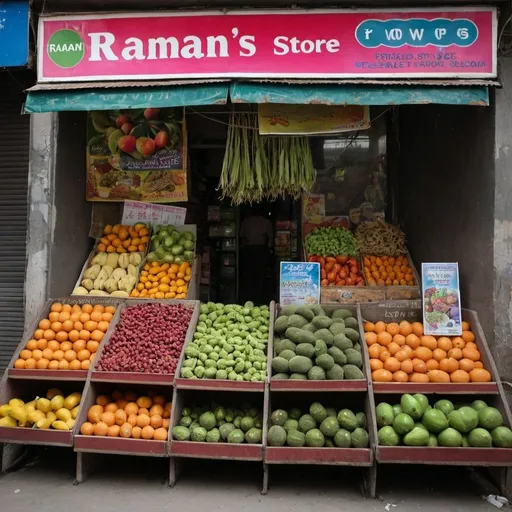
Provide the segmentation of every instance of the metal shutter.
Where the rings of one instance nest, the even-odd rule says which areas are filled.
[[[26,267],[26,240],[28,209],[28,184],[30,121],[30,116],[21,114],[23,87],[11,74],[3,73],[0,76],[0,376],[7,365],[22,337],[24,325],[24,286]]]

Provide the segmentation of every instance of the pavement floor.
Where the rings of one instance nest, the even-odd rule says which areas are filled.
[[[269,475],[269,493],[261,496],[262,468],[261,463],[246,463],[222,461],[186,461],[176,486],[172,489],[167,486],[168,460],[136,457],[114,456],[100,457],[98,466],[85,482],[75,486],[75,456],[67,449],[38,449],[16,470],[0,477],[0,512],[26,512],[30,510],[41,512],[156,512],[178,510],[182,512],[261,512],[293,512],[311,510],[318,512],[414,512],[477,512],[498,510],[483,499],[482,495],[494,490],[471,469],[450,467],[380,466],[378,477],[378,499],[364,499],[360,491],[361,474],[359,469],[310,466],[272,466]]]

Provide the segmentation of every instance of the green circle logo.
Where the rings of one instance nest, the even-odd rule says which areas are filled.
[[[58,66],[64,68],[70,68],[76,66],[83,58],[85,54],[85,45],[80,35],[75,31],[67,29],[56,31],[49,39],[47,47],[47,52],[50,59]]]

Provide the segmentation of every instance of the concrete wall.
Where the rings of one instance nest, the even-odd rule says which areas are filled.
[[[500,67],[503,89],[496,90],[496,180],[494,237],[494,293],[495,315],[495,352],[501,376],[507,380],[512,382],[512,233],[512,58],[501,58]]]
[[[85,171],[86,159],[85,151],[86,143],[86,131],[87,121],[85,113],[64,112],[59,114],[58,133],[58,142],[56,155],[55,178],[55,197],[54,201],[55,215],[55,225],[50,263],[49,294],[52,297],[66,296],[71,294],[86,258],[92,248],[93,242],[88,236],[91,216],[91,203],[86,201]]]
[[[435,105],[399,107],[398,138],[400,154],[397,194],[399,216],[408,237],[410,250],[417,265],[422,262],[451,261],[459,262],[462,299],[462,306],[477,311],[494,354],[497,354],[494,337],[493,286],[494,182],[494,107],[447,106]]]

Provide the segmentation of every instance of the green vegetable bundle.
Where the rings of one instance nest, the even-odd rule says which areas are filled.
[[[306,236],[306,247],[308,255],[331,256],[346,256],[351,257],[356,256],[358,251],[356,238],[351,231],[343,227],[318,227]]]
[[[369,435],[366,429],[366,416],[362,411],[355,414],[350,409],[342,409],[338,411],[331,407],[326,407],[315,401],[304,415],[300,408],[292,408],[288,410],[278,409],[272,412],[270,420],[272,426],[268,429],[267,440],[269,446],[312,447],[367,448],[369,444]]]
[[[249,404],[245,404],[240,407],[232,406],[225,407],[213,403],[205,406],[191,408],[187,407],[183,408],[179,424],[173,428],[172,433],[174,440],[181,441],[212,442],[216,443],[223,442],[239,444],[245,442],[249,444],[262,444],[262,433],[263,415],[260,409],[253,407]]]
[[[311,151],[307,137],[284,137],[259,136],[257,124],[257,115],[233,114],[228,131],[227,144],[219,186],[222,192],[222,198],[230,197],[235,205],[245,202],[257,202],[267,198],[275,199],[280,196],[291,195],[296,198],[300,197],[304,191],[310,191],[314,183],[315,175]]]
[[[194,340],[185,347],[185,357],[181,371],[181,377],[185,378],[214,379],[258,382],[266,380],[267,350],[269,334],[270,315],[268,306],[255,307],[253,303],[247,302],[245,306],[217,304],[211,302],[201,305],[199,321],[194,336]]]

